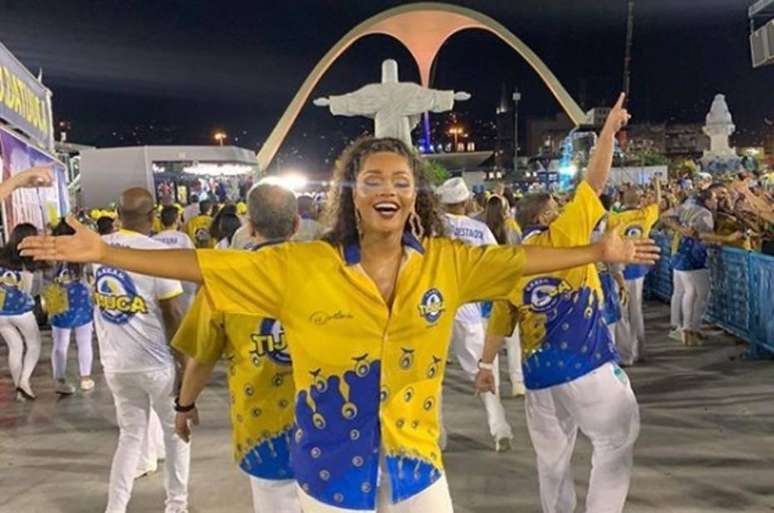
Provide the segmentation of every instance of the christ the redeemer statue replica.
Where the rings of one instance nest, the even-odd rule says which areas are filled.
[[[452,109],[455,101],[464,101],[470,98],[470,93],[428,89],[417,84],[398,81],[398,66],[395,60],[389,59],[382,62],[382,82],[378,84],[369,84],[354,92],[342,95],[316,99],[313,103],[317,106],[330,108],[331,114],[346,116],[364,116],[374,119],[374,136],[379,137],[391,137],[400,139],[412,148],[411,130],[416,126],[424,112],[444,112]]]

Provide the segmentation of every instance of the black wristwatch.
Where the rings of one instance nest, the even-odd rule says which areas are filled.
[[[174,401],[174,410],[177,412],[182,413],[186,413],[191,411],[195,409],[196,407],[195,401],[189,405],[184,406],[179,404],[179,397],[176,397]]]

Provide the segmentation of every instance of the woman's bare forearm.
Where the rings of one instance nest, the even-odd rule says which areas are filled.
[[[201,284],[203,280],[195,250],[178,249],[162,250],[147,250],[108,246],[99,262],[101,264],[127,270],[141,274],[192,282]]]
[[[548,273],[560,270],[567,269],[601,261],[602,261],[602,254],[601,247],[597,244],[567,248],[558,248],[524,245],[523,247],[526,258],[523,273],[526,275]]]

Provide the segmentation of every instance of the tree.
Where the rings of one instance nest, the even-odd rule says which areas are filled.
[[[440,163],[436,161],[427,160],[425,166],[425,172],[428,179],[431,184],[436,186],[441,184],[449,178],[449,171]]]

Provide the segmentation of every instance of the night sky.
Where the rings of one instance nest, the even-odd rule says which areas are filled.
[[[344,33],[369,16],[405,2],[373,0],[277,1],[80,1],[0,0],[0,40],[33,72],[43,69],[45,82],[54,94],[54,119],[71,121],[70,141],[106,146],[142,144],[208,144],[216,128],[225,130],[234,144],[257,150],[314,64]],[[701,122],[715,93],[725,93],[739,131],[738,143],[756,143],[774,120],[774,67],[752,70],[749,50],[747,9],[752,0],[637,0],[630,109],[637,121]],[[621,88],[627,6],[625,0],[484,0],[451,2],[479,10],[504,24],[527,43],[548,65],[583,108],[609,104]],[[554,116],[561,109],[537,76],[517,54],[491,34],[471,30],[451,37],[437,57],[434,87],[470,91],[474,99],[456,107],[466,119],[492,121],[503,84],[522,90],[521,118]],[[399,61],[401,80],[418,81],[418,72],[404,47],[386,36],[371,36],[358,42],[332,67],[315,90],[313,97],[350,91],[379,79],[381,60],[392,57]],[[364,120],[335,118],[310,104],[303,110],[283,149],[284,154],[301,153],[310,164],[341,148],[347,139],[369,126]]]

